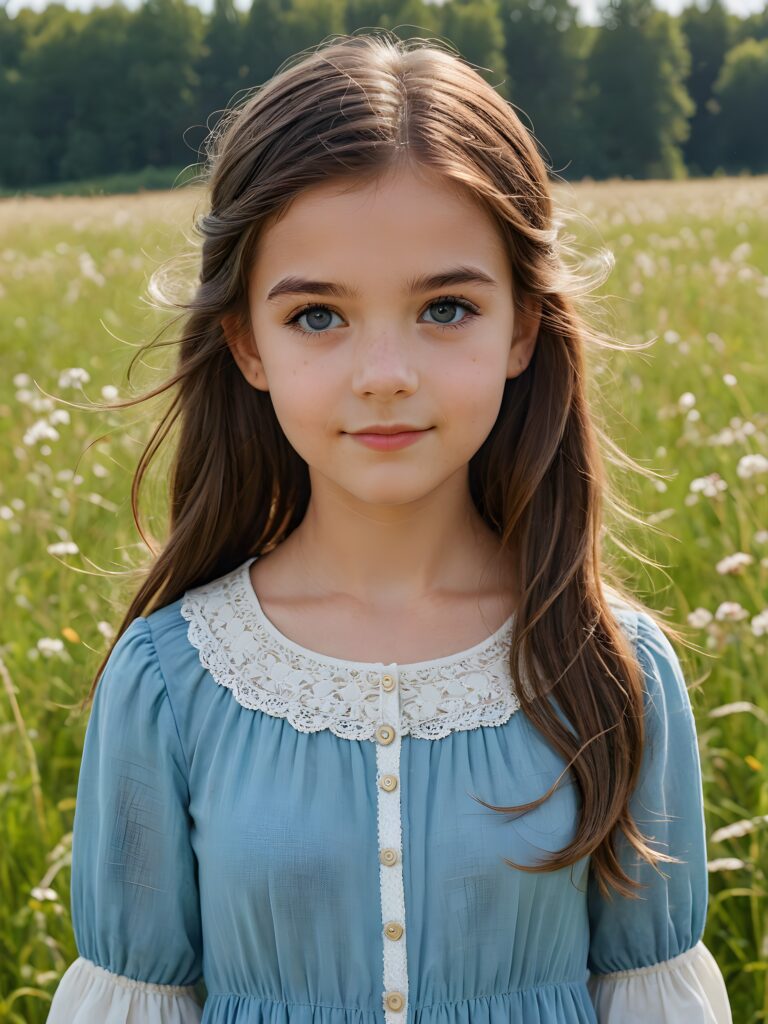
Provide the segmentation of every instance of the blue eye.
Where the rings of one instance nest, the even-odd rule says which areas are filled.
[[[308,330],[298,327],[297,323],[300,318],[313,314],[318,310],[331,316],[336,315],[329,307],[323,304],[312,304],[304,307],[286,322],[290,326],[301,333],[306,334],[325,333],[324,329],[320,331]],[[322,328],[326,328],[329,326],[327,323],[313,324]]]
[[[437,306],[453,306],[463,309],[466,314],[461,320],[448,323],[441,323],[437,321],[431,321],[434,325],[449,329],[462,327],[480,313],[479,309],[467,300],[451,296],[443,296],[431,302],[426,308],[430,309]],[[327,322],[315,323],[314,326],[318,326],[321,330],[308,330],[298,325],[298,321],[303,317],[313,314],[317,311],[321,311],[320,321],[323,321],[323,314],[339,316],[330,307],[323,303],[313,303],[303,307],[286,321],[286,325],[302,334],[321,334],[331,327]]]

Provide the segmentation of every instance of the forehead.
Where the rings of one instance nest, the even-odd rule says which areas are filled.
[[[334,269],[347,280],[370,273],[408,278],[449,265],[472,263],[484,266],[497,280],[507,275],[508,254],[501,232],[493,217],[468,191],[432,172],[403,167],[359,186],[342,180],[333,180],[303,191],[261,233],[252,270],[252,282],[266,291],[278,277],[288,273],[333,274]],[[402,267],[402,275],[393,273]]]

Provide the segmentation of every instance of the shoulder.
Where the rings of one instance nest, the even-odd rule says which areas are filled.
[[[640,613],[623,602],[616,600],[611,600],[608,602],[611,611],[625,634],[634,648],[637,642],[638,620]]]
[[[180,611],[185,597],[180,597],[175,601],[150,613],[143,620],[146,624],[147,630],[158,656],[164,658],[173,657],[182,652],[183,648],[188,645],[187,632],[187,623]]]
[[[204,702],[205,694],[200,692],[201,688],[215,691],[208,673],[211,663],[218,655],[215,625],[226,631],[232,631],[241,617],[238,610],[247,599],[245,581],[249,560],[225,573],[200,585],[188,588],[179,598],[146,616],[145,622],[158,662],[166,680],[172,704],[179,704],[182,714],[186,703],[199,697]]]
[[[123,714],[142,714],[146,717],[171,715],[180,731],[189,718],[190,707],[205,690],[204,673],[195,650],[187,638],[187,623],[180,614],[180,599],[145,616],[135,617],[114,643],[95,691],[94,708],[116,720]]]
[[[211,691],[210,681],[200,660],[199,651],[190,640],[190,623],[183,617],[182,610],[186,594],[175,601],[149,614],[144,620],[158,666],[162,674],[171,704],[182,731],[191,714],[194,706],[199,706],[206,693]]]
[[[168,680],[184,670],[187,643],[185,625],[178,610],[179,600],[146,616],[138,616],[131,621],[114,645],[103,674],[110,677],[117,675],[129,679],[134,686],[140,683],[144,689],[167,689]]]
[[[624,604],[612,604],[612,610],[631,643],[638,662],[643,672],[647,707],[661,708],[665,713],[671,710],[691,712],[691,704],[683,669],[678,655],[667,635],[654,617],[647,612],[634,609]]]
[[[648,613],[631,607],[623,603],[609,602],[613,614],[630,641],[638,658],[646,668],[652,668],[652,663],[667,662],[679,665],[678,657],[666,634],[654,617]]]
[[[690,738],[695,734],[694,714],[685,674],[678,654],[664,631],[655,619],[646,612],[636,612],[636,656],[644,674],[646,716],[649,728],[666,734],[669,729],[681,727]]]

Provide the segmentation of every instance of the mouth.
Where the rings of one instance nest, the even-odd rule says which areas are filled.
[[[402,431],[394,433],[369,432],[363,433],[351,433],[347,435],[370,448],[382,451],[395,450],[412,444],[416,442],[434,428],[430,427],[426,429]]]
[[[420,428],[410,425],[402,423],[396,423],[392,424],[386,424],[363,428],[359,431],[346,433],[367,434],[374,434],[389,435],[403,433],[420,432],[431,428]]]

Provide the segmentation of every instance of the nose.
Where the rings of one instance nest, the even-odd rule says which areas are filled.
[[[354,349],[352,372],[352,386],[359,393],[392,394],[403,390],[412,391],[418,386],[419,372],[415,363],[415,344],[403,333],[390,329],[370,330]]]

